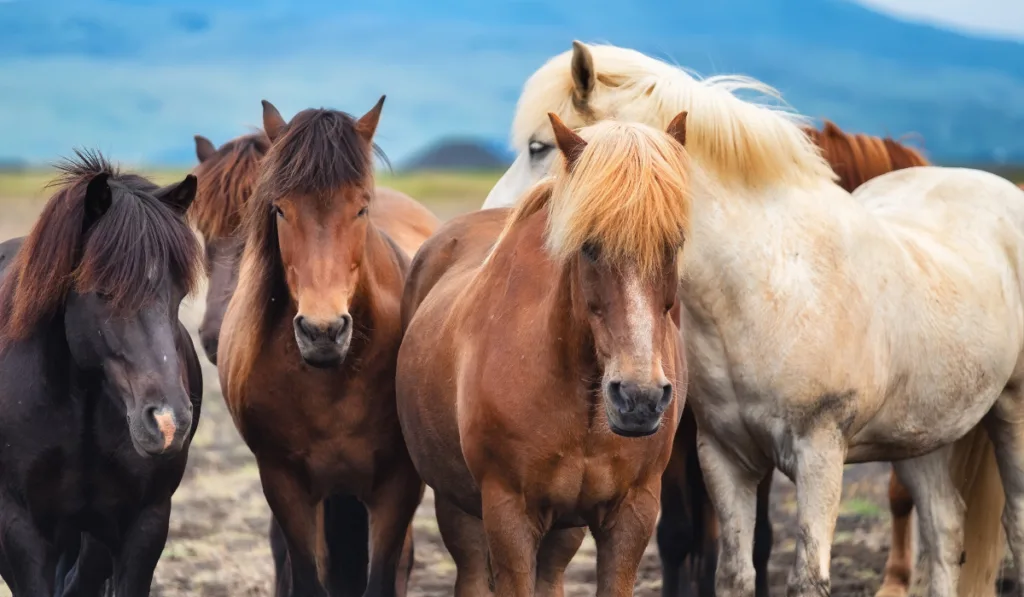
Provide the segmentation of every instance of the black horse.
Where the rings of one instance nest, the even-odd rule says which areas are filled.
[[[62,165],[61,189],[50,199],[29,236],[0,244],[0,574],[17,597],[96,595],[113,590],[120,597],[148,596],[154,571],[166,541],[172,497],[184,473],[189,445],[199,422],[202,388],[200,365],[190,337],[178,319],[179,302],[192,291],[201,268],[199,244],[183,217],[196,192],[196,177],[162,188],[139,176],[120,173],[98,154],[76,152],[77,158]]]

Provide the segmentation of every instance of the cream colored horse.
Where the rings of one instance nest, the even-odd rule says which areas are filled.
[[[719,596],[753,594],[752,540],[756,483],[773,465],[796,482],[801,531],[789,594],[816,595],[828,591],[830,551],[839,506],[843,463],[891,459],[917,505],[931,595],[991,594],[1001,554],[997,512],[996,471],[983,467],[985,451],[974,449],[985,429],[994,440],[1007,498],[1004,519],[1019,571],[1024,571],[1024,439],[1024,404],[1020,389],[1024,370],[1024,302],[1020,272],[1024,263],[1024,193],[1003,179],[980,171],[931,167],[908,169],[882,176],[850,194],[833,184],[834,174],[799,127],[801,118],[734,97],[735,90],[775,92],[751,78],[719,77],[699,81],[682,70],[627,49],[577,44],[573,50],[554,58],[530,78],[520,100],[512,135],[521,155],[488,197],[485,207],[509,205],[531,177],[544,176],[554,140],[544,115],[552,111],[573,128],[606,118],[638,120],[663,128],[678,111],[689,110],[687,148],[695,160],[694,231],[681,288],[688,329],[692,403],[700,423],[699,454],[723,528],[717,583]],[[960,577],[965,502],[978,506],[966,544],[987,547],[971,553],[970,576]],[[962,500],[949,470],[974,472],[961,486]]]

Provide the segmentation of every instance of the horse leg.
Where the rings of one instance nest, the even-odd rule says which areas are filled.
[[[291,583],[289,595],[293,597],[327,597],[327,593],[320,580],[318,573],[318,552],[320,531],[322,527],[322,508],[320,503],[304,489],[302,484],[286,467],[262,461],[259,468],[262,487],[275,520],[279,524],[287,546],[288,568]]]
[[[564,597],[564,574],[567,567],[578,550],[586,534],[586,530],[582,527],[550,531],[540,543],[537,559],[537,579],[535,589],[537,597]]]
[[[890,551],[886,562],[883,582],[875,597],[904,597],[908,594],[912,567],[911,530],[911,515],[914,503],[909,491],[899,480],[894,468],[891,474],[889,489],[889,500],[892,524],[892,534]]]
[[[492,592],[488,560],[488,551],[487,540],[482,521],[464,512],[439,494],[435,493],[435,513],[440,533],[445,546],[455,562],[457,570],[454,597],[475,597],[487,595]]]
[[[399,561],[396,585],[396,597],[404,597],[408,594],[408,589],[415,561],[415,552],[413,532],[413,524],[410,523],[407,529],[403,546]]]
[[[842,434],[835,428],[828,427],[811,428],[804,436],[793,438],[795,460],[792,477],[796,487],[799,533],[795,551],[796,559],[788,581],[787,593],[790,597],[821,596],[830,594],[830,558],[834,532],[840,508],[845,452]]]
[[[128,528],[119,547],[114,568],[114,591],[116,595],[149,595],[154,572],[166,542],[171,511],[171,499],[166,500],[146,506]]]
[[[408,530],[423,494],[424,485],[410,460],[397,469],[378,487],[373,492],[368,502],[371,544],[369,581],[365,593],[366,597],[393,597],[396,592],[399,562]]]
[[[655,529],[659,508],[657,496],[658,488],[645,487],[641,486],[633,489],[602,522],[600,527],[591,527],[597,549],[597,597],[624,597],[632,595],[641,559]],[[660,483],[659,477],[655,483]]]
[[[927,566],[928,584],[928,594],[933,597],[952,597],[957,594],[960,571],[963,537],[963,525],[965,506],[950,475],[949,468],[950,447],[946,447],[923,456],[893,463],[893,467],[901,482],[905,484],[918,511],[922,555]]]
[[[324,528],[328,558],[328,586],[330,594],[335,597],[357,597],[363,594],[367,585],[367,577],[369,557],[369,516],[365,505],[354,496],[338,494],[327,498],[324,502]]]
[[[31,522],[31,518],[19,506],[0,500],[0,546],[5,560],[0,570],[14,595],[47,596],[53,595],[57,565],[57,555],[52,545],[43,538]]]
[[[715,593],[716,597],[751,596],[755,590],[755,572],[752,558],[757,501],[757,487],[763,475],[742,467],[728,451],[719,446],[716,440],[704,434],[699,434],[697,443],[701,463],[710,496],[718,516],[720,528],[720,544],[718,565],[715,576]]]
[[[662,476],[661,499],[661,515],[657,524],[656,539],[662,567],[662,597],[690,597],[692,593],[692,582],[686,560],[697,552],[698,537],[701,533],[697,527],[705,522],[697,516],[695,494],[704,492],[694,491],[692,476],[700,476],[699,466],[695,472],[690,465],[690,457],[695,455],[695,427],[691,418],[685,414],[674,440],[672,455]],[[697,483],[702,487],[704,479],[697,479]]]
[[[81,534],[80,547],[75,564],[66,577],[66,585],[62,593],[63,597],[79,596],[84,597],[93,597],[102,594],[104,585],[113,573],[113,559],[108,549],[89,534]]]
[[[487,539],[491,567],[493,571],[496,597],[534,597],[537,573],[537,556],[542,537],[547,530],[539,519],[528,510],[523,496],[508,490],[499,483],[488,483],[486,477],[481,488],[483,524]]]
[[[290,563],[288,558],[287,543],[282,530],[276,519],[271,515],[270,525],[268,535],[275,572],[275,588],[274,593],[275,597],[290,597],[291,591],[291,580]]]
[[[1018,596],[1024,594],[1024,406],[1021,390],[1012,393],[1006,392],[998,401],[985,420],[986,426],[995,449],[995,455],[1005,495],[1005,503],[1002,516],[1007,542],[1013,555],[1016,571],[1016,589]]]
[[[768,565],[773,545],[773,530],[770,515],[770,497],[774,473],[773,467],[760,483],[757,490],[757,508],[754,535],[753,559],[755,571],[755,597],[769,597],[769,582]]]

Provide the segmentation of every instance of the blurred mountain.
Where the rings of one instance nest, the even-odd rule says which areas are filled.
[[[507,168],[515,157],[507,149],[475,139],[445,138],[419,152],[402,164],[400,169],[404,171],[431,170],[494,170]]]
[[[917,134],[932,159],[961,162],[1024,161],[1024,43],[975,37],[894,19],[847,0],[730,0],[700,1],[624,0],[483,2],[464,0],[378,0],[356,6],[346,2],[267,0],[7,0],[0,5],[0,155],[16,155],[32,161],[51,160],[79,144],[97,148],[124,162],[192,162],[192,135],[200,132],[219,144],[260,123],[260,99],[271,99],[286,117],[306,107],[330,106],[361,115],[384,93],[388,95],[377,140],[397,164],[441,138],[505,139],[522,83],[547,58],[568,48],[572,39],[619,44],[683,65],[702,74],[743,73],[775,85],[794,108],[813,117],[828,117],[844,128],[876,134]]]

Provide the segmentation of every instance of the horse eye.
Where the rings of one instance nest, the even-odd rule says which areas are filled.
[[[272,209],[275,214],[278,218],[284,219],[285,216],[283,211],[278,205],[274,204],[273,206],[272,204]]]
[[[531,141],[528,147],[528,150],[531,158],[536,158],[545,154],[553,148],[553,145],[538,141]]]
[[[595,262],[599,259],[600,253],[597,243],[587,242],[582,246],[581,251],[584,256],[585,257],[592,262]]]
[[[365,216],[368,212],[368,208],[369,207],[365,206],[358,212],[357,217],[361,217]]]

